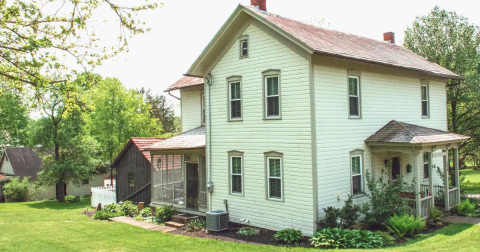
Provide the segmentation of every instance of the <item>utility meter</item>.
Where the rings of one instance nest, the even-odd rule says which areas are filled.
[[[214,185],[215,184],[211,181],[208,181],[206,186],[208,191],[208,192],[213,193]]]

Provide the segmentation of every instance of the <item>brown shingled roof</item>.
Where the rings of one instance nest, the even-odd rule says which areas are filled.
[[[170,91],[176,90],[188,87],[199,85],[203,85],[205,83],[204,82],[203,78],[193,77],[188,76],[184,76],[176,82],[168,87],[165,91],[164,89],[165,92]]]
[[[168,138],[150,138],[132,137],[127,143],[117,156],[113,162],[112,161],[111,167],[113,167],[120,159],[127,150],[128,148],[132,143],[141,151],[146,147],[164,140]],[[142,153],[146,159],[150,162],[151,162],[150,152],[142,152]]]
[[[167,139],[161,142],[152,145],[148,147],[144,148],[144,150],[183,150],[200,149],[205,148],[205,126],[201,126],[185,132],[181,134]]]
[[[19,176],[22,178],[27,176],[31,178],[37,178],[37,173],[41,171],[42,164],[42,160],[38,154],[36,153],[34,148],[20,147],[10,147],[5,149],[5,154],[8,158],[12,167],[14,174],[9,174],[12,175]]]
[[[367,139],[364,141],[368,144],[383,143],[391,143],[422,144],[426,144],[448,142],[462,142],[468,140],[470,137],[458,134],[440,130],[396,121],[392,120],[379,130]]]

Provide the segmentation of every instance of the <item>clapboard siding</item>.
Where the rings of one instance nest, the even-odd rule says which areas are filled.
[[[212,141],[210,146],[212,150],[212,181],[216,184],[211,199],[212,209],[225,209],[224,199],[228,200],[228,206],[231,221],[238,222],[242,219],[247,219],[251,225],[276,230],[292,227],[302,230],[305,235],[313,235],[313,211],[311,133],[309,89],[309,61],[293,51],[283,43],[268,34],[260,24],[254,23],[248,26],[242,35],[249,35],[249,59],[239,59],[239,45],[237,40],[229,49],[212,71],[215,81],[211,89],[211,113]],[[281,71],[281,88],[282,120],[263,120],[262,72],[270,69],[277,69]],[[283,153],[284,202],[266,200],[266,178],[264,152],[275,151]],[[229,195],[228,178],[228,152],[232,150],[244,151],[244,196]],[[227,78],[234,75],[242,76],[242,90],[243,122],[228,122],[228,113]]]
[[[126,151],[115,165],[116,177],[117,201],[122,201],[146,185],[151,182],[151,173],[150,164],[143,154],[139,150],[135,144],[131,143]],[[128,200],[135,202],[133,203],[144,202],[147,206],[151,201],[151,190],[149,186]],[[129,186],[128,175],[129,171],[135,173],[135,186],[133,187]]]
[[[13,175],[14,173],[13,169],[10,162],[6,160],[6,156],[5,152],[2,156],[1,164],[0,169],[0,173],[3,174]]]
[[[362,119],[348,119],[348,86],[347,71],[350,67],[331,66],[324,64],[314,64],[314,77],[316,97],[316,117],[318,161],[318,179],[319,215],[323,216],[322,208],[329,206],[340,207],[351,192],[350,171],[350,151],[357,149],[364,150],[364,164],[366,169],[371,171],[371,153],[369,147],[365,146],[364,140],[377,131],[391,120],[395,120],[438,129],[446,130],[446,96],[445,83],[438,81],[431,80],[429,85],[430,95],[430,109],[431,117],[427,119],[421,119],[420,78],[372,71],[360,71]],[[380,153],[375,159],[378,168],[384,165],[384,157]],[[405,156],[402,161],[403,170],[408,162],[413,162],[413,157]],[[365,202],[365,197],[356,198],[357,203]],[[433,162],[438,166],[442,166],[437,157]],[[434,175],[435,182],[439,181],[438,175]],[[424,168],[420,167],[422,176]],[[406,179],[411,179],[412,173]],[[339,195],[341,200],[336,200]]]
[[[181,108],[182,128],[182,132],[184,132],[195,128],[201,125],[201,94],[202,90],[200,90],[196,87],[193,88],[181,89]]]

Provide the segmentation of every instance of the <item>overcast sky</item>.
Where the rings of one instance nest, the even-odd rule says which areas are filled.
[[[162,8],[142,14],[142,19],[146,21],[151,29],[150,33],[136,36],[129,41],[129,52],[119,55],[114,59],[106,62],[95,71],[105,77],[116,77],[127,87],[138,88],[143,86],[150,89],[155,93],[161,93],[164,89],[182,76],[235,9],[238,4],[250,5],[250,0],[165,0]],[[480,25],[480,1],[455,0],[424,0],[380,1],[366,0],[360,1],[332,0],[328,1],[312,0],[267,0],[267,11],[301,21],[308,21],[312,19],[325,20],[329,28],[375,39],[382,40],[383,32],[391,31],[395,33],[397,44],[401,44],[404,31],[414,20],[416,16],[426,15],[436,4],[444,9],[457,12],[470,19],[471,23]]]

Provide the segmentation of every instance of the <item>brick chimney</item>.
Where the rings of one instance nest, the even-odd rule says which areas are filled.
[[[383,34],[384,41],[391,43],[391,44],[395,44],[395,36],[393,32],[387,32]]]
[[[251,6],[258,8],[259,10],[266,11],[266,0],[251,0]]]

